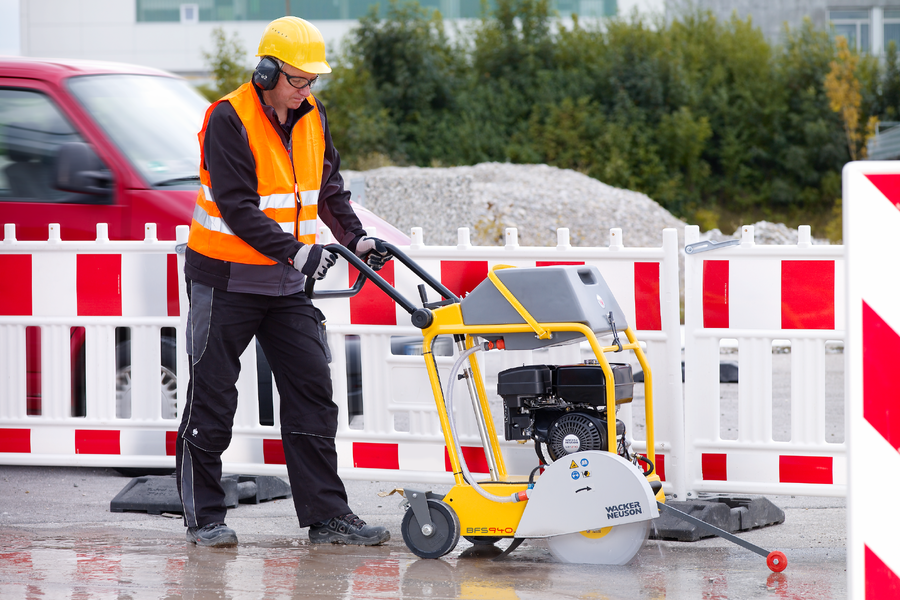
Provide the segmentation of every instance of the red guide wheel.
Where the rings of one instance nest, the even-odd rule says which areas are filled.
[[[769,568],[774,572],[779,573],[785,570],[789,564],[784,553],[780,551],[773,551],[768,554],[766,561]]]

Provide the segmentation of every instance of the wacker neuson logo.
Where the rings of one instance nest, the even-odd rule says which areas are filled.
[[[642,510],[639,502],[632,502],[611,506],[607,506],[606,509],[608,519],[612,519],[621,518],[627,516],[642,514]]]

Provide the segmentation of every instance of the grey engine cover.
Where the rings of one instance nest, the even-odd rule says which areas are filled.
[[[612,311],[617,331],[622,332],[627,326],[625,316],[596,266],[554,266],[529,268],[511,268],[495,271],[500,280],[539,323],[560,322],[574,322],[586,324],[598,337],[612,332],[606,315]],[[487,325],[522,324],[527,323],[503,296],[490,279],[486,279],[460,302],[464,325]],[[482,336],[492,340],[502,337],[508,350],[526,350],[577,341],[584,337],[578,332],[555,332],[550,339],[541,340],[533,333],[519,333]]]

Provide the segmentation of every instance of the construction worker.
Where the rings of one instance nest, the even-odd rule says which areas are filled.
[[[187,244],[185,273],[190,301],[186,343],[190,359],[190,379],[176,446],[176,478],[183,505],[187,541],[206,546],[236,546],[237,534],[225,524],[225,495],[220,482],[222,471],[221,453],[229,446],[238,397],[235,385],[240,371],[239,357],[256,335],[271,368],[281,398],[280,421],[285,459],[300,527],[308,527],[311,543],[381,544],[391,537],[384,527],[368,525],[349,508],[345,488],[337,473],[336,434],[338,408],[333,402],[323,315],[303,292],[306,277],[321,279],[337,257],[315,241],[317,215],[330,228],[335,238],[378,270],[390,257],[381,240],[367,236],[353,210],[339,170],[340,158],[332,143],[324,106],[311,94],[319,75],[330,72],[321,33],[311,23],[292,16],[270,22],[262,36],[257,56],[261,58],[251,80],[209,107],[199,136],[201,153],[201,183]]]

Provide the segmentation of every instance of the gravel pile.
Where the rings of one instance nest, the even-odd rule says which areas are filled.
[[[503,245],[506,227],[517,227],[519,244],[525,246],[557,245],[557,228],[569,228],[572,246],[606,246],[609,242],[609,228],[621,227],[626,246],[659,246],[662,242],[662,230],[667,227],[679,228],[681,234],[685,224],[644,194],[613,187],[577,172],[543,165],[521,165],[502,163],[484,163],[479,165],[447,168],[385,167],[361,173],[343,172],[346,181],[365,176],[365,206],[404,232],[422,226],[426,245],[456,245],[458,227],[469,227],[472,245]]]
[[[557,228],[569,228],[571,246],[608,246],[610,228],[622,228],[625,246],[652,247],[661,245],[663,228],[678,228],[681,248],[685,223],[671,214],[645,194],[613,187],[575,171],[543,165],[524,165],[504,163],[483,163],[478,165],[446,168],[385,167],[364,172],[343,171],[345,181],[357,194],[363,177],[365,181],[365,206],[407,234],[412,227],[422,227],[426,245],[457,245],[457,228],[469,227],[472,245],[502,246],[507,227],[517,227],[519,244],[525,246],[554,246],[557,242]],[[796,244],[798,233],[783,225],[762,221],[754,225],[756,244]],[[731,237],[716,229],[702,234],[701,239],[722,240],[740,236],[740,229]],[[822,239],[813,243],[828,243]]]

